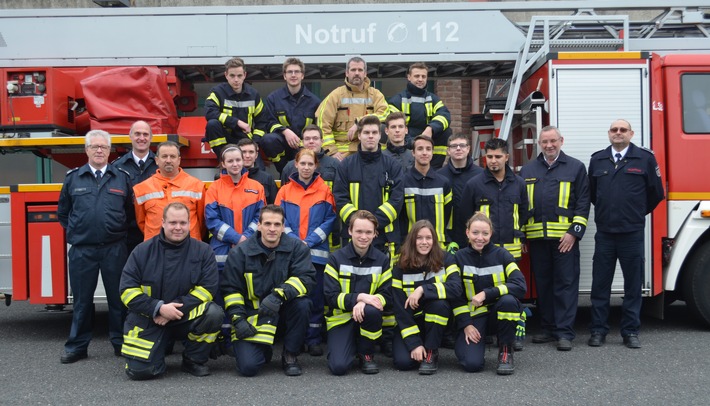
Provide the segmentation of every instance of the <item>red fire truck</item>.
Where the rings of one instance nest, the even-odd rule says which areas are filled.
[[[344,62],[352,55],[362,55],[368,62],[368,73],[386,92],[390,78],[401,76],[409,63],[422,60],[433,66],[429,78],[490,79],[484,111],[472,118],[475,139],[482,143],[489,137],[509,138],[515,168],[537,155],[537,131],[548,123],[559,127],[565,137],[564,151],[588,164],[590,154],[608,145],[606,130],[613,119],[626,118],[635,128],[634,142],[655,151],[668,197],[648,218],[644,309],[662,317],[664,305],[678,298],[705,322],[710,324],[710,185],[708,155],[710,148],[710,10],[702,1],[667,2],[618,0],[612,4],[565,2],[373,5],[366,12],[355,6],[295,6],[286,12],[273,7],[195,9],[79,10],[16,12],[0,17],[0,39],[11,52],[0,51],[0,74],[7,87],[0,100],[0,152],[30,151],[70,167],[83,163],[81,135],[91,128],[106,128],[113,134],[125,134],[132,120],[150,118],[157,142],[170,138],[184,146],[182,164],[198,174],[201,167],[211,177],[215,163],[203,141],[204,124],[199,105],[213,81],[219,80],[227,57],[244,56],[250,79],[265,87],[281,84],[280,64],[287,55],[299,55],[307,64],[306,81],[317,92],[342,84]],[[62,306],[70,301],[66,270],[66,244],[55,214],[59,185],[16,185],[4,175],[0,192],[1,240],[12,241],[10,252],[0,253],[0,292],[13,299]],[[581,295],[590,291],[594,225],[592,213],[582,246]],[[239,34],[266,25],[273,27],[273,34],[252,45]],[[518,13],[551,14],[568,11],[572,16],[534,17],[529,24],[512,23]],[[659,16],[634,21],[618,10],[657,10]],[[39,183],[54,180],[45,158],[36,163]],[[116,135],[113,139],[117,156],[130,144],[126,136]],[[120,28],[148,21],[140,35]],[[612,292],[623,294],[622,274],[618,271]],[[82,38],[80,47],[61,44],[69,38]],[[355,18],[337,18],[351,12]],[[470,97],[478,98],[477,85]]]

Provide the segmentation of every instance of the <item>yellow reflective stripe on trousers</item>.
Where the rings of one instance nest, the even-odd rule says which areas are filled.
[[[392,327],[396,326],[396,320],[394,315],[392,314],[390,315],[383,315],[383,321],[382,326],[385,327]]]
[[[360,327],[360,335],[371,340],[375,340],[379,339],[382,335],[382,329],[373,332],[366,330],[362,327]]]
[[[438,324],[444,326],[448,325],[448,317],[438,315],[430,313],[427,313],[424,318],[425,322],[426,322]]]
[[[512,321],[516,322],[520,320],[520,313],[510,312],[498,312],[497,315],[497,319],[500,320],[505,320]]]
[[[216,340],[218,336],[219,332],[207,333],[206,333],[199,335],[189,332],[187,338],[189,341],[198,342],[214,343]]]

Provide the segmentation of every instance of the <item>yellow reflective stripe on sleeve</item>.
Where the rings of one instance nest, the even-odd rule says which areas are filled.
[[[448,280],[448,277],[455,273],[459,273],[460,275],[460,269],[456,263],[450,265],[446,268],[445,273]]]
[[[285,281],[285,284],[287,284],[293,287],[298,291],[299,295],[305,295],[307,294],[307,290],[305,286],[302,282],[298,277],[292,276]]]
[[[560,182],[559,187],[558,206],[562,208],[568,208],[570,195],[571,182]]]
[[[513,262],[511,262],[511,263],[507,265],[505,269],[505,273],[506,277],[509,277],[511,273],[517,270],[519,270],[517,263]]]
[[[387,217],[390,221],[390,222],[394,222],[395,221],[397,217],[397,213],[394,207],[388,202],[384,202],[383,204],[378,207],[378,209],[382,211]]]
[[[404,339],[412,335],[416,335],[420,334],[420,330],[418,326],[416,324],[412,326],[401,330],[401,335],[403,339]]]
[[[140,288],[135,287],[133,288],[129,288],[125,290],[124,291],[121,295],[121,300],[124,304],[124,305],[128,307],[129,303],[136,297],[144,293],[143,292]]]
[[[382,302],[383,307],[387,306],[387,303],[384,297],[380,294],[373,295],[380,299],[381,304]]]
[[[438,282],[433,284],[435,287],[437,291],[437,295],[439,299],[446,299],[446,290],[443,283],[440,283]]]
[[[347,221],[348,217],[358,210],[357,209],[353,204],[348,203],[341,209],[339,214],[343,222]]]
[[[445,145],[435,145],[433,151],[434,155],[446,155],[447,153],[447,146]]]
[[[338,308],[342,310],[346,310],[345,302],[346,294],[347,293],[340,293],[337,298],[337,304]]]
[[[206,289],[204,287],[197,285],[188,293],[194,296],[203,302],[208,302],[213,300],[212,294]]]
[[[504,284],[500,284],[502,285],[498,285],[497,287],[499,291],[499,296],[502,296],[508,294],[508,287]]]
[[[398,289],[403,290],[403,284],[402,280],[393,278],[392,281],[392,287]]]
[[[324,271],[326,275],[327,275],[334,279],[334,280],[338,280],[338,272],[329,264],[327,264]]]
[[[243,295],[240,293],[235,293],[225,296],[224,299],[225,305],[225,309],[227,309],[233,306],[238,305],[243,305],[245,304]]]
[[[396,326],[396,320],[394,314],[390,314],[392,315],[383,315],[383,321],[382,326],[385,327],[392,327]]]
[[[442,116],[434,116],[431,121],[436,121],[441,123],[443,127],[444,130],[448,128],[449,127],[449,123],[447,119],[446,121],[446,118]]]
[[[207,98],[207,100],[210,100],[214,102],[215,104],[220,105],[220,104],[219,100],[217,96],[213,91]]]
[[[586,228],[588,219],[584,217],[580,216],[574,216],[572,221],[573,223],[577,223],[585,226]]]
[[[448,325],[448,317],[440,316],[435,314],[429,313],[427,314],[426,314],[424,319],[425,321],[426,322],[438,324],[444,326]]]
[[[465,313],[469,313],[470,311],[470,307],[467,305],[463,305],[453,309],[453,314],[454,316],[458,316]]]

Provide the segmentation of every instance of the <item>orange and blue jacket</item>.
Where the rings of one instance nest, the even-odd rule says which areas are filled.
[[[283,208],[285,212],[285,232],[290,235],[305,242],[310,249],[312,262],[323,265],[327,263],[330,250],[328,237],[332,230],[337,217],[335,213],[335,203],[331,190],[316,171],[310,184],[304,185],[299,179],[297,173],[292,174],[289,182],[280,189],[276,197],[275,203]]]
[[[239,182],[235,185],[230,175],[224,174],[207,189],[205,205],[205,219],[207,227],[211,235],[210,245],[214,251],[219,269],[223,268],[228,253],[232,246],[238,244],[242,236],[249,237],[256,232],[260,210],[266,205],[264,190],[263,186],[255,180],[249,178],[245,169]]]

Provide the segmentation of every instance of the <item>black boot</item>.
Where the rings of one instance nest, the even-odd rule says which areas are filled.
[[[510,375],[514,373],[514,360],[513,355],[514,351],[512,345],[501,345],[499,348],[498,360],[497,371],[496,371],[498,375]]]
[[[431,375],[437,372],[438,366],[438,350],[426,350],[426,356],[421,363],[418,371],[420,375]]]

